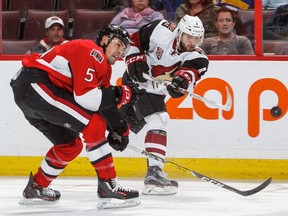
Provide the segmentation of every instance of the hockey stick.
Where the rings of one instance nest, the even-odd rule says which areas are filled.
[[[271,177],[261,184],[255,188],[250,190],[245,191],[239,190],[235,188],[225,184],[219,181],[206,176],[194,171],[168,160],[162,158],[156,155],[151,153],[144,150],[142,150],[132,145],[128,145],[129,148],[134,151],[146,156],[147,157],[164,163],[168,163],[172,165],[178,169],[187,173],[190,173],[191,175],[196,177],[202,180],[213,184],[217,186],[233,192],[239,194],[243,196],[249,196],[257,193],[265,188],[271,183],[272,179],[272,177]]]
[[[196,99],[209,104],[218,108],[220,108],[226,111],[228,111],[231,109],[232,103],[232,98],[227,86],[225,86],[226,91],[227,95],[227,99],[225,104],[224,105],[211,100],[196,94],[188,90],[182,88],[178,88],[178,89],[181,93],[186,94],[191,97],[196,98]],[[158,84],[161,84],[165,86],[168,86],[169,84],[167,81],[155,78],[156,77],[151,77],[151,76],[145,73],[143,73],[143,77],[148,80],[152,81]]]

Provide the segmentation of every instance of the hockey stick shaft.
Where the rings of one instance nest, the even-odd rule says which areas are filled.
[[[220,108],[226,111],[228,111],[231,109],[232,103],[232,98],[227,86],[224,88],[226,89],[227,97],[226,103],[224,105],[211,100],[207,98],[201,96],[192,92],[182,88],[178,88],[178,90],[182,93],[201,101],[209,104],[215,107]],[[158,79],[147,74],[143,73],[143,77],[148,80],[152,81],[158,84],[161,84],[165,86],[168,86],[169,84],[167,81]]]
[[[172,165],[176,168],[187,173],[189,173],[194,176],[206,182],[212,183],[213,184],[217,186],[233,192],[239,194],[243,196],[249,196],[254,194],[262,190],[268,186],[271,182],[272,178],[267,179],[267,180],[255,188],[247,191],[242,191],[223,183],[219,181],[199,173],[177,164],[171,161],[162,158],[156,155],[146,151],[138,148],[132,145],[128,145],[129,148],[134,151],[146,156],[148,158],[163,162],[164,163],[168,163]]]

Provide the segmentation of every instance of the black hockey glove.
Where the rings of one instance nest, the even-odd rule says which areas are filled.
[[[175,72],[173,79],[172,78],[172,83],[166,87],[170,96],[173,98],[178,98],[183,96],[184,95],[183,93],[179,91],[179,87],[187,90],[192,81],[192,77],[190,73],[185,71],[180,71],[182,70]]]
[[[146,90],[144,89],[139,89],[136,84],[127,86],[129,85],[112,86],[113,89],[115,93],[116,99],[116,103],[122,105],[129,104],[127,103],[134,104],[137,99],[145,94]]]
[[[130,128],[128,124],[127,125],[126,121],[122,128],[115,132],[109,132],[107,139],[110,146],[117,151],[121,151],[121,152],[126,149],[126,148],[129,143],[129,132]]]
[[[131,77],[134,81],[142,82],[146,82],[148,80],[143,77],[143,73],[144,73],[148,74],[149,68],[145,54],[141,53],[136,53],[138,54],[132,54],[128,56],[127,56],[125,61],[128,69],[128,72]]]

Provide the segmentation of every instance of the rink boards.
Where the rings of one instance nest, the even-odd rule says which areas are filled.
[[[209,71],[198,84],[194,92],[218,102],[225,102],[225,85],[229,88],[232,94],[233,104],[231,111],[222,111],[189,97],[175,100],[167,97],[166,102],[171,119],[168,131],[168,158],[184,166],[212,177],[225,178],[266,178],[272,176],[277,179],[288,179],[287,170],[288,146],[287,123],[287,112],[288,102],[287,85],[288,81],[287,70],[287,62],[283,61],[211,61]],[[0,149],[0,175],[26,175],[31,169],[35,170],[46,152],[52,145],[36,130],[27,123],[19,109],[14,104],[9,82],[20,66],[20,61],[0,61],[1,72],[0,79],[0,92],[2,100],[1,125],[2,143]],[[145,175],[146,160],[140,155],[127,149],[124,153],[114,152],[116,169],[119,176],[136,177]],[[80,156],[64,171],[63,175],[95,175],[83,151]],[[125,68],[123,61],[119,61],[113,68],[112,84],[118,83]],[[144,131],[137,135],[131,134],[130,143],[140,148],[144,148],[143,141],[145,135]],[[171,166],[165,166],[166,171],[170,174],[177,177],[190,177]],[[282,111],[282,116],[276,118],[271,115],[270,111],[273,106],[279,106]]]

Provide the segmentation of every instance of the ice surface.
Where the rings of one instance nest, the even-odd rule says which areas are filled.
[[[288,216],[288,206],[287,202],[288,192],[288,182],[273,182],[264,190],[254,195],[248,197],[244,197],[203,181],[194,178],[182,180],[178,178],[179,184],[179,190],[176,195],[166,196],[140,196],[141,204],[135,207],[119,209],[109,209],[101,210],[97,209],[97,182],[96,178],[74,178],[60,177],[54,181],[51,188],[61,191],[62,196],[60,202],[53,205],[22,206],[17,203],[22,197],[22,192],[28,180],[28,177],[0,177],[0,215],[25,215],[33,216],[37,215],[46,216],[54,215],[69,216],[84,216],[88,215],[115,216],[180,216],[278,216]],[[253,182],[227,181],[222,182],[242,190],[248,190],[254,188],[263,181],[257,181]],[[143,180],[119,179],[120,184],[141,191],[143,187]]]

